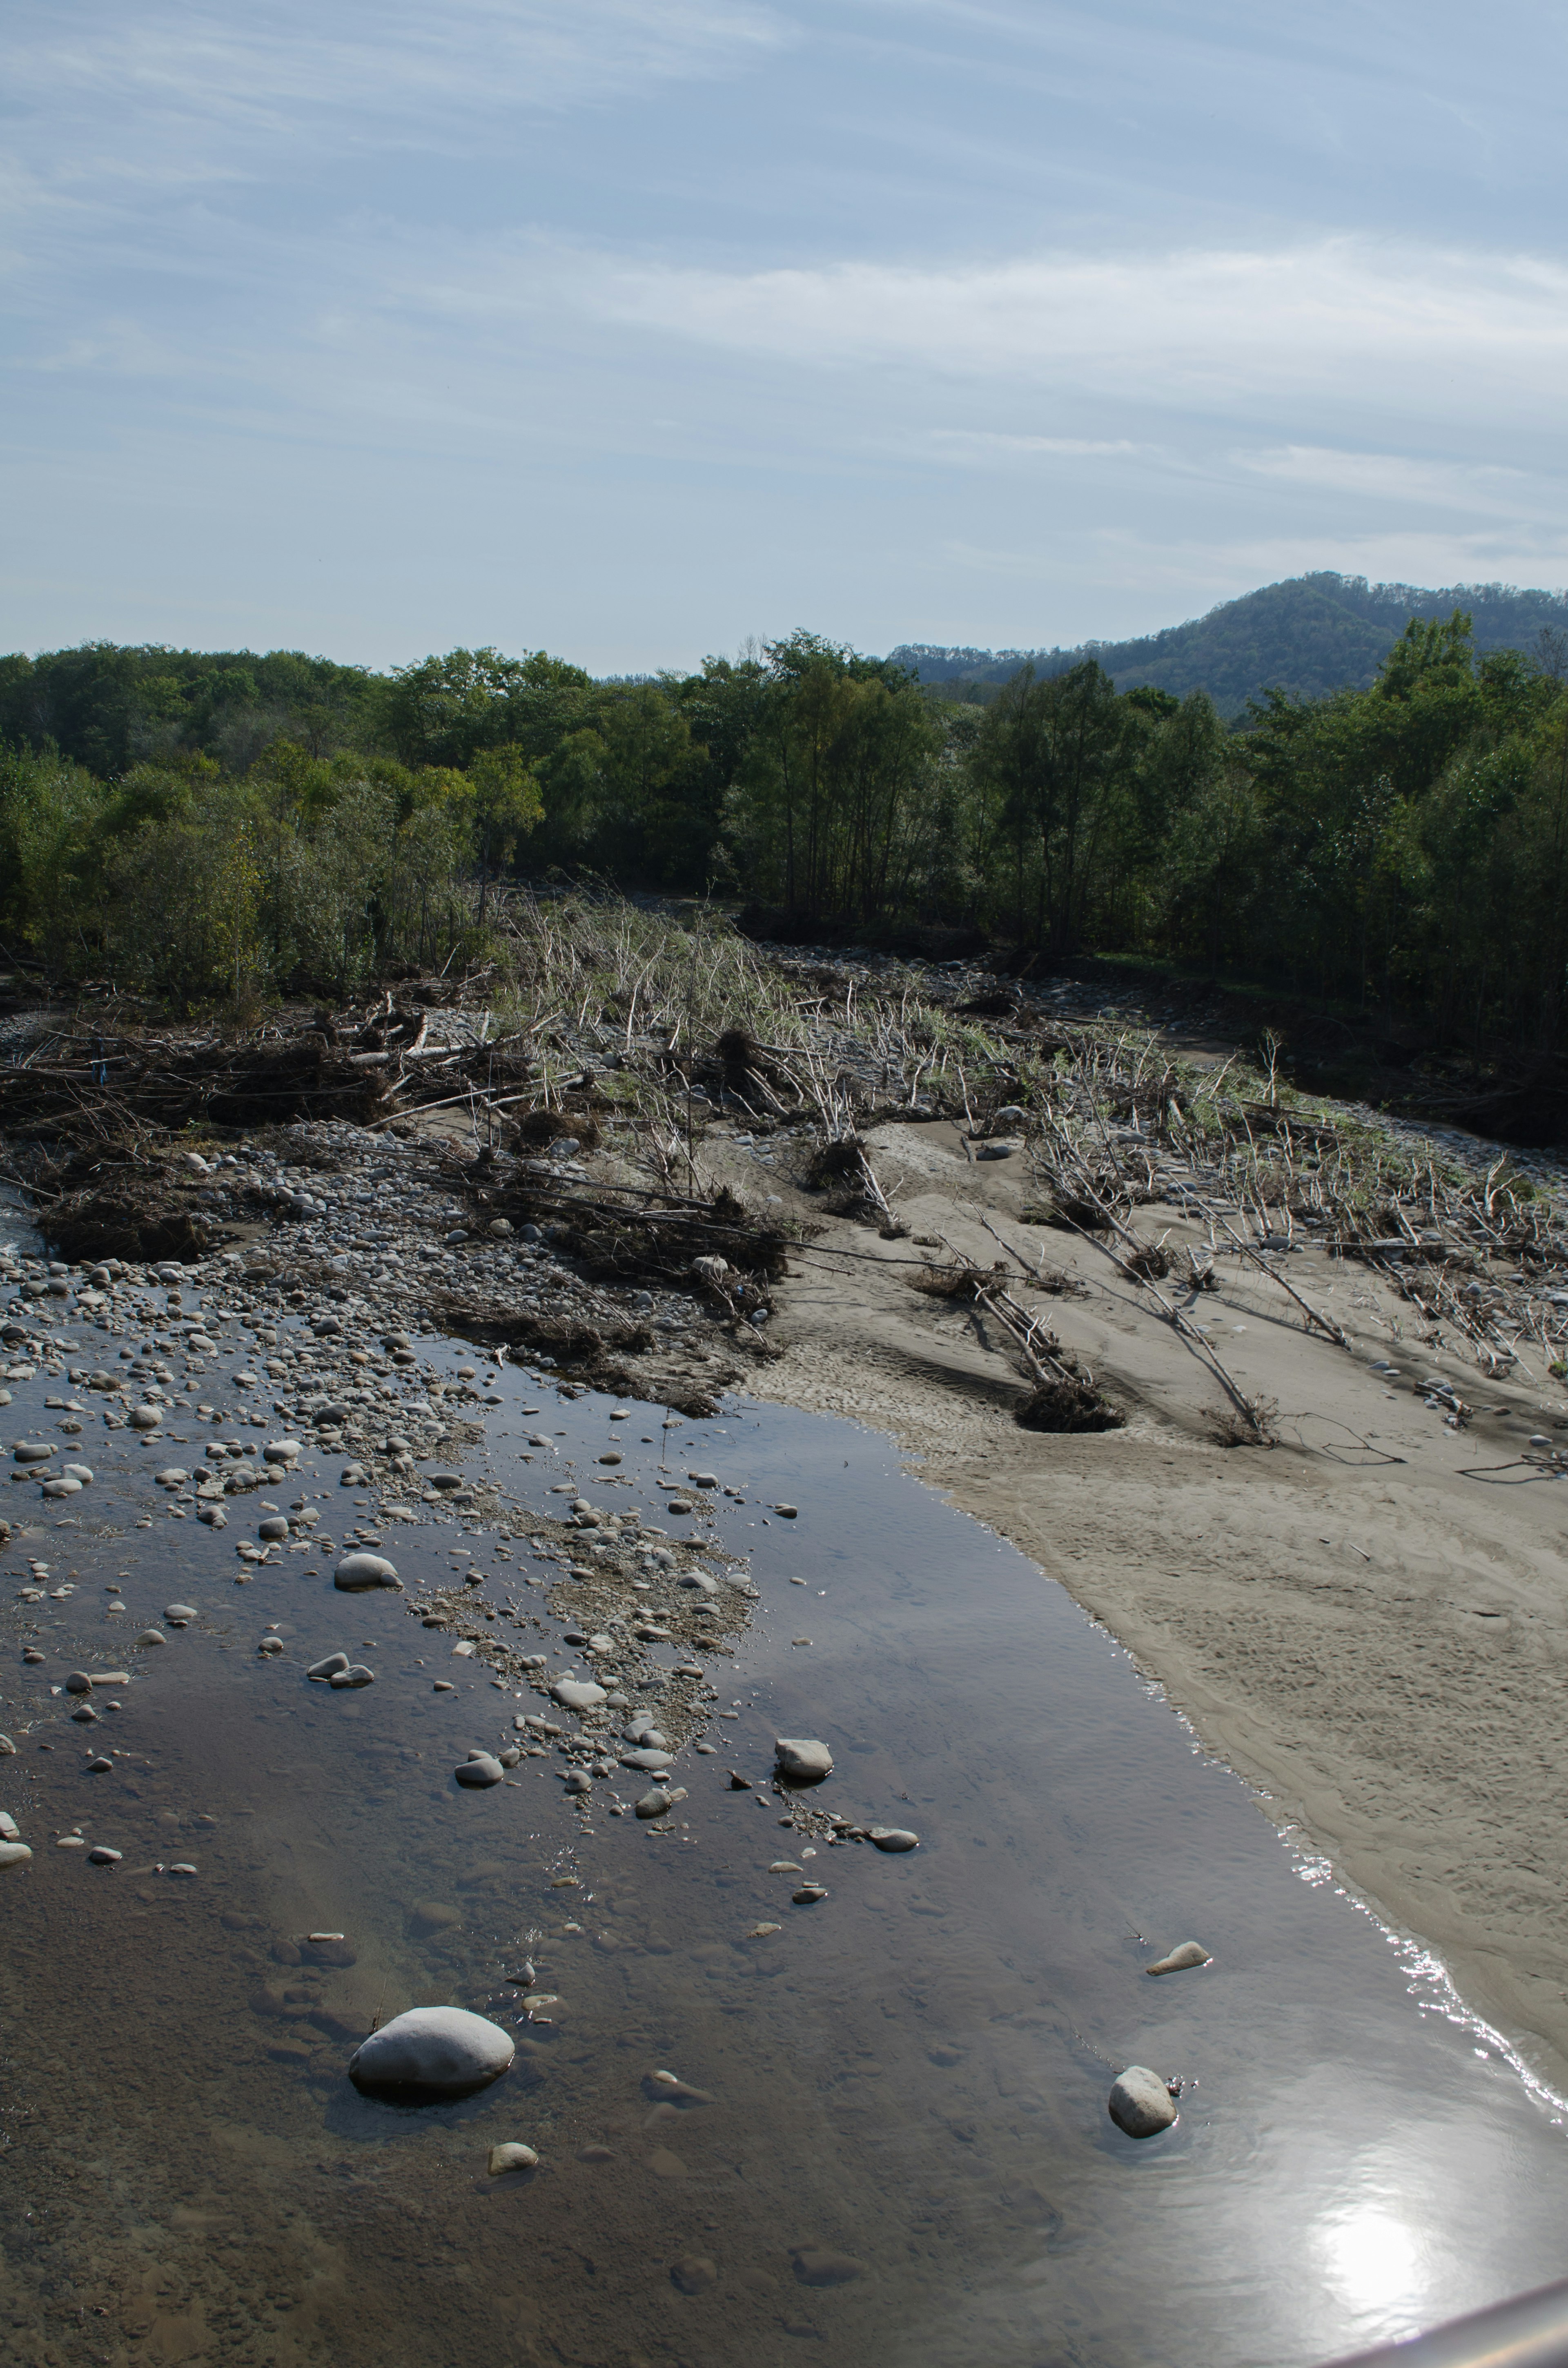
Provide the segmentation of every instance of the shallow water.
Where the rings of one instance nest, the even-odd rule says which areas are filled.
[[[1425,1965],[1298,1854],[1060,1588],[900,1469],[889,1442],[843,1423],[766,1406],[665,1431],[650,1408],[612,1428],[608,1399],[566,1400],[507,1371],[487,1451],[491,1468],[539,1511],[565,1463],[620,1448],[629,1477],[710,1467],[750,1501],[720,1500],[711,1533],[750,1559],[762,1600],[737,1657],[708,1661],[730,1718],[677,1767],[688,1795],[663,1827],[570,1806],[550,1759],[524,1761],[506,1788],[462,1793],[450,1770],[470,1747],[508,1738],[517,1702],[391,1600],[335,1595],[328,1553],[233,1582],[257,1499],[234,1499],[226,1533],[173,1520],[150,1475],[172,1452],[85,1431],[79,1442],[98,1477],[66,1526],[21,1483],[6,1506],[39,1515],[4,1569],[43,1556],[76,1593],[9,1611],[0,1794],[36,1851],[4,1884],[5,2177],[0,2313],[18,2360],[657,2363],[997,2362],[1000,2368],[1312,2362],[1541,2282],[1567,2269],[1568,2142],[1558,2120]],[[498,2087],[461,2105],[414,2112],[361,2100],[343,2068],[369,2018],[439,1998],[518,2026],[518,2065]],[[823,1845],[808,1861],[769,1793],[731,1791],[729,1769],[763,1782],[776,1733],[820,1736],[836,1760],[822,1805],[920,1831],[915,1856]],[[443,1577],[466,1544],[497,1600],[526,1591],[489,1535],[436,1518],[382,1532],[405,1581]],[[1135,2146],[1106,2116],[1112,2070],[1131,2060],[1186,2082],[1175,2130]],[[136,1670],[85,1743],[53,1686],[76,1664]],[[303,1665],[342,1645],[374,1667],[375,1687],[345,1696],[306,1682]],[[202,1612],[161,1650],[126,1656],[135,1632],[182,1598]],[[44,1374],[13,1386],[6,1438],[47,1430]],[[861,2274],[826,2288],[801,2283],[792,2247],[847,2254]],[[1152,1982],[1142,1968],[1188,1936],[1215,1952],[1208,1969]],[[660,2111],[644,2076],[664,2066],[712,2095],[707,2105]],[[345,1933],[352,1965],[277,1961],[312,1930]],[[490,2180],[489,2146],[517,2137],[540,2149],[536,2177]],[[74,1825],[126,1854],[106,1870],[50,1839]],[[820,1877],[829,1896],[795,1907],[778,1855]],[[531,2020],[501,1979],[527,1953],[540,1975]],[[348,1496],[321,1458],[324,1525],[341,1537]],[[561,1460],[517,1461],[521,1429],[559,1431]],[[712,2263],[714,2282],[684,2294],[670,2272],[687,2256]],[[45,1666],[18,1668],[22,1622],[37,1622]],[[108,1774],[84,1773],[89,1745],[123,1753]],[[280,1661],[256,1655],[265,1622],[288,1640]]]

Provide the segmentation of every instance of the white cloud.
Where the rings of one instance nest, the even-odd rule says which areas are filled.
[[[582,298],[603,316],[706,345],[823,368],[896,366],[942,378],[1002,376],[1040,386],[1076,384],[1142,402],[1232,410],[1261,398],[1324,398],[1358,406],[1398,404],[1424,416],[1472,407],[1558,417],[1568,347],[1568,267],[1523,253],[1454,252],[1403,243],[1336,237],[1266,251],[1189,248],[1168,253],[1051,254],[931,270],[871,262],[749,273],[607,264],[583,282]]]

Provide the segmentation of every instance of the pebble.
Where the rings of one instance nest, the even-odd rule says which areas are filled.
[[[662,1774],[670,1767],[672,1755],[667,1751],[648,1748],[638,1748],[625,1751],[619,1755],[619,1764],[623,1767],[652,1774]]]
[[[502,2027],[471,2011],[449,2006],[407,2009],[373,2033],[358,2048],[347,2067],[350,2079],[363,2093],[421,2101],[469,2095],[490,2085],[510,2068],[515,2057],[515,2042]]]
[[[561,1705],[579,1712],[602,1705],[607,1698],[607,1690],[591,1681],[568,1679],[561,1679],[552,1684],[550,1690],[551,1698]]]
[[[25,1441],[17,1445],[13,1451],[13,1459],[18,1465],[28,1466],[47,1461],[56,1451],[51,1444]]]
[[[777,1766],[780,1774],[799,1783],[820,1782],[833,1772],[834,1762],[827,1747],[818,1740],[799,1738],[777,1738],[774,1746]]]
[[[113,1764],[108,1759],[100,1756],[89,1759],[86,1771],[96,1773],[111,1772]]]
[[[1110,2118],[1126,2135],[1135,2139],[1146,2138],[1172,2125],[1177,2118],[1177,2107],[1165,2084],[1155,2072],[1142,2066],[1130,2066],[1118,2077],[1109,2092],[1108,2108]]]
[[[289,1535],[289,1525],[286,1518],[278,1516],[266,1518],[260,1521],[257,1528],[257,1535],[263,1542],[273,1543],[285,1541]]]
[[[873,1827],[869,1830],[869,1837],[878,1849],[892,1853],[905,1852],[919,1848],[919,1838],[913,1830]]]
[[[275,1656],[282,1653],[284,1649],[283,1639],[274,1636],[265,1636],[259,1642],[256,1649],[258,1653],[264,1656]]]
[[[156,1484],[171,1489],[177,1488],[187,1483],[190,1476],[187,1471],[179,1467],[167,1467],[155,1474]]]
[[[1159,1960],[1146,1966],[1145,1971],[1149,1975],[1161,1975],[1183,1970],[1199,1967],[1211,1962],[1210,1955],[1202,1946],[1193,1940],[1177,1946]]]
[[[433,1691],[437,1692],[456,1692],[456,1687],[451,1681],[442,1680],[436,1680],[433,1686]]]
[[[30,1861],[32,1855],[31,1848],[19,1840],[6,1840],[0,1843],[0,1869]]]
[[[635,1803],[635,1814],[639,1819],[647,1820],[657,1819],[668,1814],[673,1804],[670,1793],[659,1788],[653,1788]]]
[[[303,1452],[302,1443],[297,1440],[289,1439],[269,1443],[263,1451],[264,1459],[267,1463],[286,1465],[295,1463]]]
[[[82,1483],[73,1478],[61,1476],[47,1480],[42,1484],[41,1493],[46,1498],[58,1499],[69,1497],[82,1492]]]
[[[827,2248],[810,2247],[791,2248],[794,2273],[801,2282],[812,2287],[832,2287],[854,2282],[864,2274],[863,2265],[850,2256]]]
[[[165,1645],[167,1639],[162,1632],[154,1628],[150,1628],[142,1632],[133,1641],[136,1647],[153,1647]]]
[[[13,1739],[7,1735],[0,1734],[0,1756],[7,1756],[14,1755],[17,1748]]]
[[[592,1784],[590,1777],[580,1770],[572,1770],[565,1775],[564,1787],[567,1793],[580,1795],[591,1792]]]
[[[176,1603],[165,1607],[165,1617],[172,1626],[184,1626],[199,1616],[197,1608]]]
[[[358,1690],[374,1682],[374,1674],[366,1665],[352,1665],[347,1669],[334,1673],[328,1681],[333,1690]]]
[[[175,1862],[168,1867],[167,1872],[172,1876],[187,1879],[196,1878],[199,1871],[193,1862]]]
[[[459,1764],[453,1772],[460,1785],[469,1789],[487,1788],[501,1783],[504,1780],[505,1772],[498,1759],[489,1753],[476,1752],[466,1762]]]
[[[162,1418],[161,1409],[146,1406],[138,1406],[131,1408],[127,1417],[130,1428],[148,1433],[160,1428]]]
[[[121,1863],[123,1856],[122,1852],[103,1845],[96,1845],[87,1852],[88,1863],[101,1866]]]
[[[718,2283],[718,2270],[710,2258],[693,2255],[682,2257],[671,2265],[670,2277],[678,2291],[685,2295],[695,2295],[710,2289]]]
[[[798,1508],[791,1504],[779,1503],[773,1506],[772,1510],[778,1517],[793,1520],[798,1517]]]
[[[539,2157],[536,2150],[527,2145],[516,2141],[492,2146],[488,2157],[488,2172],[491,2177],[498,2177],[512,2172],[531,2170],[538,2167]]]
[[[356,1551],[340,1558],[334,1574],[334,1587],[342,1591],[358,1592],[385,1588],[402,1591],[402,1583],[392,1564],[384,1557],[370,1552]]]
[[[793,1905],[815,1905],[829,1895],[824,1886],[813,1884],[807,1884],[795,1890],[791,1896]]]
[[[92,1484],[95,1476],[91,1468],[80,1463],[69,1463],[63,1467],[64,1475],[75,1480],[85,1486]]]
[[[20,1839],[20,1830],[14,1817],[7,1812],[0,1811],[0,1840],[16,1840]]]
[[[334,1652],[307,1668],[306,1674],[309,1679],[325,1681],[349,1668],[348,1656],[344,1652]]]

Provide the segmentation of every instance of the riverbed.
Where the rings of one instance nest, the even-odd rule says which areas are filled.
[[[95,1438],[92,1486],[62,1511],[18,1481],[29,1519],[4,1562],[7,1656],[0,1793],[35,1854],[5,1874],[5,2309],[18,2360],[678,2363],[702,2368],[830,2358],[1036,2368],[1314,2362],[1563,2273],[1568,2161],[1561,2105],[1460,2002],[1433,1958],[1380,1924],[1266,1816],[1117,1646],[1037,1565],[903,1469],[888,1440],[849,1422],[732,1399],[713,1421],[683,1424],[506,1367],[479,1468],[520,1502],[506,1531],[435,1508],[383,1534],[410,1596],[468,1560],[493,1601],[528,1601],[548,1637],[557,1565],[531,1552],[529,1521],[613,1444],[634,1487],[710,1468],[710,1536],[759,1589],[751,1627],[733,1654],[710,1654],[711,1750],[678,1754],[671,1815],[641,1822],[623,1782],[569,1802],[555,1739],[492,1791],[462,1791],[451,1770],[538,1707],[411,1617],[403,1597],[335,1594],[328,1554],[236,1565],[256,1497],[220,1533],[176,1518],[153,1474],[170,1449]],[[360,2099],[345,2075],[358,2035],[412,2004],[471,2006],[515,2032],[514,2071],[467,2103],[413,2111]],[[919,1833],[912,1854],[803,1837],[769,1781],[776,1736],[820,1737],[835,1762],[813,1805]],[[1131,2062],[1180,2084],[1176,2126],[1136,2144],[1108,2118],[1111,2078]],[[51,1435],[43,1371],[10,1384],[6,1440]],[[285,1495],[347,1522],[335,1463],[308,1452]],[[74,1667],[126,1669],[85,1731],[62,1685]],[[331,1692],[303,1672],[338,1647],[375,1668],[363,1691]],[[1145,1966],[1187,1938],[1211,1952],[1203,1968],[1152,1980]],[[490,2178],[490,2146],[515,2139],[538,2149],[537,2172]],[[704,2095],[671,2104],[661,2070]]]

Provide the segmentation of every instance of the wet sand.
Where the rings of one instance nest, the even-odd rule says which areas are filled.
[[[773,1337],[786,1353],[753,1383],[757,1395],[858,1417],[893,1436],[926,1478],[1019,1547],[1111,1629],[1196,1728],[1392,1923],[1427,1940],[1486,2017],[1507,2030],[1555,2086],[1568,2083],[1568,1637],[1562,1484],[1518,1463],[1528,1436],[1564,1418],[1558,1387],[1482,1381],[1471,1360],[1419,1345],[1415,1313],[1365,1269],[1311,1251],[1289,1259],[1290,1278],[1351,1336],[1351,1353],[1312,1335],[1280,1290],[1229,1257],[1197,1308],[1245,1392],[1278,1400],[1279,1444],[1269,1452],[1215,1444],[1218,1385],[1096,1248],[1075,1236],[1017,1223],[1028,1185],[1021,1160],[973,1165],[955,1127],[938,1122],[878,1130],[876,1159],[915,1235],[941,1235],[983,1265],[1002,1256],[987,1217],[1032,1261],[1041,1255],[1084,1281],[1090,1294],[1035,1303],[1131,1417],[1119,1432],[1057,1438],[1018,1429],[1008,1412],[1022,1392],[1012,1353],[977,1317],[909,1288],[915,1245],[835,1224],[786,1287]],[[1506,1407],[1456,1434],[1411,1383],[1445,1375],[1472,1405]],[[1202,1239],[1175,1208],[1142,1210],[1141,1229]]]

